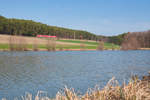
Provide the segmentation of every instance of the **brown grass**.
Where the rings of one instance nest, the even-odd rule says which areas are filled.
[[[9,47],[10,51],[27,51],[27,46],[26,39],[23,37],[10,36],[9,39]]]
[[[53,38],[49,38],[47,41],[47,46],[46,44],[47,51],[56,51],[56,40]]]
[[[86,46],[83,42],[85,41],[81,41],[80,48],[80,50],[86,50]]]
[[[97,50],[101,50],[99,51],[104,50],[104,42],[103,41],[99,41],[99,46],[98,44]]]
[[[25,37],[23,38],[25,39],[27,44],[34,44],[36,38],[36,40],[37,44],[41,45],[39,44],[46,45],[47,43],[47,39],[41,38],[32,37],[22,36],[11,36],[17,38],[21,37]],[[0,44],[9,44],[10,40],[10,36],[12,35],[0,35]],[[56,41],[56,44],[61,45],[81,45],[77,43],[73,43],[61,42]]]
[[[38,51],[38,45],[37,38],[34,38],[33,51]]]

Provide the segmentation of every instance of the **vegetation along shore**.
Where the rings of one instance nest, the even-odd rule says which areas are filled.
[[[24,51],[31,50],[35,51],[42,50],[52,51],[61,50],[138,50],[149,50],[150,46],[150,31],[136,32],[128,32],[115,36],[108,36],[96,35],[92,33],[85,31],[80,30],[76,30],[65,28],[53,26],[48,25],[37,22],[30,20],[17,19],[11,18],[7,18],[3,16],[0,16],[0,50],[3,51],[9,51],[7,50],[14,51]],[[56,39],[44,38],[36,38],[37,35],[47,35],[54,36],[58,37]]]
[[[47,95],[47,93],[42,91],[39,91],[36,96],[32,96],[32,94],[28,93],[24,96],[22,96],[22,100],[150,100],[150,72],[148,76],[143,76],[143,77],[140,81],[137,76],[133,76],[129,82],[127,83],[129,84],[124,83],[124,84],[120,86],[118,82],[114,77],[110,80],[109,81],[104,88],[100,89],[97,85],[94,89],[90,89],[83,95],[82,95],[75,93],[74,88],[70,89],[66,87],[65,86],[64,91],[61,91],[57,93],[55,98],[50,98],[47,96],[40,96],[43,94]],[[6,98],[4,98],[1,100],[6,100]],[[18,100],[16,97],[15,100],[17,99]]]

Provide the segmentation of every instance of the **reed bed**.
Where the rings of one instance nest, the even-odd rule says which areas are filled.
[[[39,50],[37,40],[35,37],[34,42],[32,49],[33,47],[33,51],[38,51]]]
[[[99,41],[99,43],[97,49],[97,50],[101,51],[104,50],[104,42],[103,41]]]
[[[47,44],[46,47],[47,51],[56,51],[56,40],[52,38],[51,38],[47,40]]]
[[[107,84],[103,89],[98,88],[100,87],[95,87],[94,89],[90,89],[83,95],[79,95],[73,91],[75,90],[73,89],[68,89],[66,86],[63,92],[59,92],[57,93],[55,98],[49,98],[45,92],[41,91],[38,92],[34,99],[33,98],[32,94],[28,93],[24,96],[22,96],[22,100],[150,100],[150,80],[142,80],[142,81],[137,78],[134,78],[127,84],[124,83],[122,86],[119,86],[118,81],[113,77]],[[4,97],[2,100],[6,100]],[[15,100],[18,100],[16,97]],[[44,93],[44,97],[43,95]]]
[[[19,36],[21,37],[11,36],[10,35],[9,42],[9,50],[12,51],[27,51],[27,43],[25,39],[26,38]]]

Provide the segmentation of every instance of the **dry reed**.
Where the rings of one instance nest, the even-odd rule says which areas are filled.
[[[53,38],[48,38],[46,47],[47,49],[47,51],[56,51],[56,40]]]
[[[98,46],[97,49],[97,50],[101,50],[99,51],[104,50],[104,42],[102,41],[100,41]]]
[[[33,47],[33,51],[38,51],[39,47],[38,49],[37,39],[35,37]]]
[[[142,80],[142,81],[140,80],[136,77],[132,78],[132,80],[130,80],[128,84],[125,84],[125,83],[121,86],[119,86],[118,81],[113,77],[107,84],[103,89],[99,89],[97,86],[95,89],[90,89],[83,95],[77,95],[74,91],[74,89],[70,89],[66,88],[65,87],[64,92],[59,92],[57,93],[55,98],[53,99],[48,97],[46,92],[39,91],[37,94],[34,99],[35,100],[150,100],[150,80],[145,80],[147,81]],[[32,100],[33,98],[31,94],[27,93],[24,97],[22,95],[22,100]],[[41,96],[44,92],[45,96]],[[6,100],[4,97],[2,100]]]
[[[27,44],[25,38],[20,36],[21,37],[11,36],[10,35],[9,42],[9,47],[10,51],[27,51]]]

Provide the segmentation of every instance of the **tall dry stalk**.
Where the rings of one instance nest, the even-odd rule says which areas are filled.
[[[17,38],[17,44],[15,45],[17,45],[16,49],[18,50],[16,51],[26,51],[27,49],[27,43],[24,37],[20,36],[18,37]]]
[[[10,51],[23,51],[27,50],[27,44],[25,38],[20,36],[10,36],[9,41],[9,47]]]
[[[99,43],[97,49],[97,50],[101,50],[99,51],[104,50],[104,42],[103,41],[99,41]]]
[[[81,41],[80,48],[80,50],[85,50],[86,48],[86,44],[85,46],[84,41]]]
[[[48,38],[46,47],[47,49],[47,51],[51,51],[51,46],[50,39]]]
[[[38,51],[38,49],[37,38],[35,37],[33,45],[33,51]]]
[[[9,38],[9,50],[11,51],[15,51],[15,42],[14,44],[15,40],[15,37],[11,35]]]
[[[56,42],[55,38],[48,38],[46,47],[48,51],[56,51]]]
[[[52,49],[52,51],[56,51],[56,40],[54,39],[53,38],[51,43]]]

